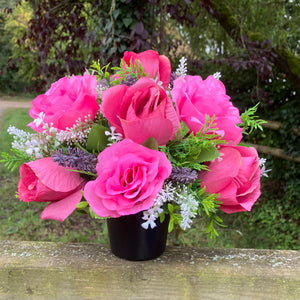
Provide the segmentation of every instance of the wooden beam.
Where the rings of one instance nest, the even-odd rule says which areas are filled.
[[[90,244],[71,244],[38,242],[0,241],[0,299],[129,299],[189,299],[227,299],[255,299],[290,300],[300,299],[300,251],[289,251],[238,249],[195,248],[167,247],[166,252],[159,258],[151,261],[139,262],[132,262],[120,259],[112,255],[108,247],[104,245]]]
[[[281,122],[275,121],[266,120],[267,123],[262,124],[262,127],[265,128],[277,131],[278,130],[282,127],[283,124]]]
[[[283,149],[275,148],[267,146],[254,144],[250,143],[246,143],[248,146],[256,148],[256,150],[260,153],[261,153],[274,156],[285,160],[296,161],[294,162],[300,163],[300,156],[294,157],[285,154],[285,153]]]

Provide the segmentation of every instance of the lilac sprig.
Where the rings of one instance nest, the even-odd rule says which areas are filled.
[[[121,84],[123,84],[127,86],[131,86],[135,84],[137,80],[131,75],[130,74],[126,76],[126,82],[123,78],[121,81]]]
[[[176,166],[174,166],[170,175],[168,178],[168,180],[173,182],[174,183],[181,183],[187,185],[195,182],[198,176],[197,171],[193,170],[192,170],[189,168],[183,168],[185,167],[180,168]]]
[[[171,74],[169,86],[170,89],[173,89],[174,82],[179,76],[176,72],[172,72]]]
[[[96,170],[97,158],[94,154],[88,153],[77,147],[77,148],[68,147],[68,151],[65,155],[62,148],[58,149],[55,154],[52,155],[52,159],[53,161],[58,163],[60,166],[69,167],[76,169],[80,171],[83,171],[91,173],[96,174]]]

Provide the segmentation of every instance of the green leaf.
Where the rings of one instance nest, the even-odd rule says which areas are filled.
[[[197,162],[202,162],[211,161],[219,157],[220,153],[219,152],[216,148],[215,146],[209,146],[209,147],[202,149],[198,157],[197,158]]]
[[[165,219],[166,214],[165,213],[164,211],[163,213],[162,213],[158,216],[160,216],[160,223],[163,223]]]
[[[133,19],[129,17],[130,18],[125,18],[122,20],[124,25],[127,27],[129,27],[132,23]]]
[[[169,233],[172,232],[173,228],[174,228],[174,224],[173,219],[171,219],[168,226],[168,231]]]
[[[108,138],[105,134],[105,131],[109,130],[106,127],[96,124],[92,127],[87,140],[87,150],[92,152],[93,151],[100,152],[104,150],[107,146],[108,142]]]
[[[79,202],[76,206],[76,209],[82,210],[86,208],[88,206],[88,202],[86,201],[81,201],[83,202]]]
[[[237,144],[239,145],[237,146],[241,146],[248,147],[249,149],[250,146],[248,144],[241,142]]]
[[[97,219],[101,219],[102,218],[97,215],[95,213],[91,208],[90,206],[89,208],[90,216],[93,218]]]
[[[174,211],[174,206],[172,204],[168,203],[168,209],[171,215]]]
[[[185,122],[181,121],[180,125],[181,125],[180,133],[183,137],[184,136],[188,134],[190,130],[188,126],[187,126]]]
[[[151,137],[147,139],[141,144],[144,146],[150,149],[154,150],[158,150],[158,144],[155,138],[153,137]]]
[[[254,107],[250,108],[240,115],[242,123],[238,125],[243,128],[243,134],[249,135],[253,131],[257,129],[263,131],[263,129],[261,125],[266,123],[266,121],[258,118],[255,114],[258,108],[259,103],[257,103]]]
[[[11,149],[9,150],[13,153],[12,154],[4,152],[1,153],[2,158],[0,161],[0,163],[4,163],[5,166],[8,170],[13,171],[24,163],[29,161],[31,160],[30,157],[20,150],[16,149]]]

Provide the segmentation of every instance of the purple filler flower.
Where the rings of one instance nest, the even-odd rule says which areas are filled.
[[[176,166],[175,165],[172,169],[171,175],[169,176],[168,180],[172,181],[174,183],[181,183],[187,185],[195,182],[198,176],[197,171],[193,170],[192,170],[189,168],[183,168],[185,167],[180,168]]]
[[[126,86],[130,86],[136,83],[137,80],[131,75],[130,74],[126,76],[126,81],[122,79],[121,84],[125,84]]]
[[[96,169],[95,169],[97,162],[97,158],[94,154],[88,153],[79,148],[76,148],[68,147],[68,151],[65,155],[62,148],[58,149],[55,154],[52,155],[52,160],[57,163],[61,166],[67,167],[71,167],[78,170],[92,173],[96,174]]]

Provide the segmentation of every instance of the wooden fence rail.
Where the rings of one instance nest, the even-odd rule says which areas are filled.
[[[261,145],[249,143],[246,145],[256,148],[259,153],[270,155],[286,160],[294,161],[300,163],[300,156],[294,157],[290,156],[285,153],[283,149],[277,148]],[[272,121],[266,121],[268,122],[262,125],[265,128],[270,129],[275,131],[279,130],[282,126],[282,122]],[[294,132],[299,135],[299,129],[293,128]]]
[[[139,262],[132,262],[116,258],[105,245],[91,244],[71,244],[39,242],[0,241],[0,299],[110,299],[181,299],[197,299],[212,300],[216,299],[259,300],[300,300],[300,251],[288,251],[233,249],[198,248],[167,247],[166,252],[159,258],[151,261]]]

